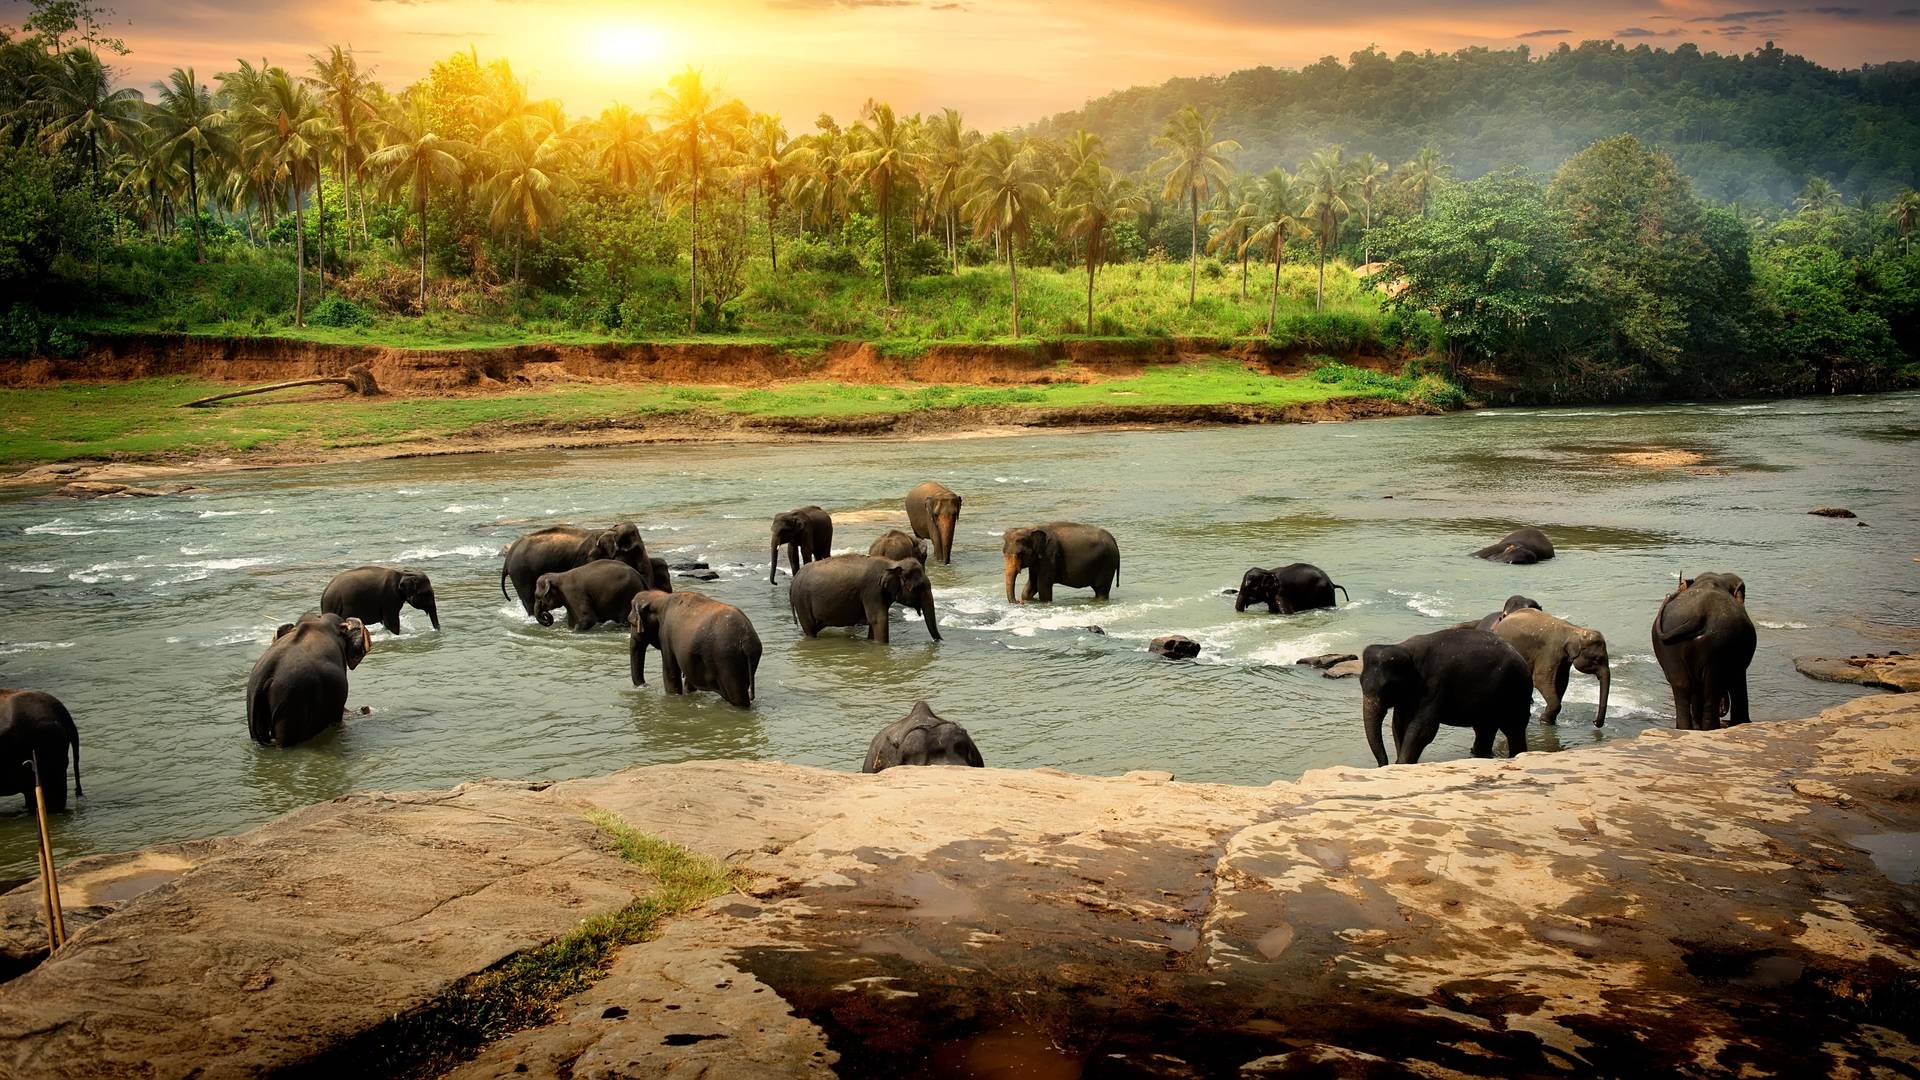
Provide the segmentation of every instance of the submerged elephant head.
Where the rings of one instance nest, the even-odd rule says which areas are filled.
[[[644,674],[647,648],[661,648],[660,627],[671,593],[649,589],[636,595],[631,604],[628,617],[630,636],[630,674],[633,686],[646,686]]]
[[[590,559],[611,559],[625,563],[645,575],[649,573],[649,558],[646,547],[637,526],[629,522],[624,522],[613,527],[600,531],[595,537],[589,551]]]
[[[428,575],[412,571],[401,571],[396,580],[396,586],[401,596],[410,606],[427,614],[434,629],[440,630],[435,595]]]
[[[1381,732],[1382,724],[1387,711],[1408,704],[1418,697],[1424,685],[1412,651],[1399,644],[1374,644],[1363,650],[1360,678],[1363,701],[1363,724],[1369,747],[1380,765],[1388,764]]]
[[[1050,581],[1060,558],[1060,545],[1052,531],[1044,527],[1008,529],[1003,535],[1004,581],[1007,600],[1011,603],[1018,603],[1015,593],[1015,580],[1022,569],[1028,570],[1030,585],[1037,587],[1044,581]]]
[[[883,599],[887,605],[898,603],[915,608],[922,615],[930,637],[934,640],[942,640],[936,622],[933,596],[930,583],[923,566],[917,559],[888,561],[882,584]]]
[[[565,608],[567,604],[564,595],[558,586],[559,574],[548,573],[540,576],[536,582],[534,592],[534,616],[542,627],[552,627],[555,621],[552,611],[557,608]]]

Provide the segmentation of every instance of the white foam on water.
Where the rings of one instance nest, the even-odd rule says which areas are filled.
[[[993,482],[1001,484],[1032,484],[1044,482],[1041,478],[1036,478],[1016,476],[997,476],[993,478]]]
[[[269,557],[236,557],[221,559],[201,560],[168,564],[169,569],[183,570],[188,572],[154,581],[155,587],[163,587],[205,580],[217,572],[243,569],[256,566],[270,565],[280,561]]]
[[[263,644],[271,642],[280,624],[263,624],[249,628],[233,630],[201,643],[202,647],[222,647],[250,643],[259,643]]]
[[[1299,638],[1270,644],[1247,655],[1246,660],[1259,666],[1281,666],[1292,665],[1302,658],[1330,653],[1345,652],[1359,653],[1361,648],[1348,644],[1341,644],[1342,634],[1333,631],[1308,634]]]
[[[68,575],[70,580],[87,584],[95,584],[112,581],[129,582],[136,580],[135,575],[116,572],[132,567],[132,563],[103,563],[72,572]]]
[[[88,527],[64,518],[56,518],[48,522],[26,527],[22,531],[27,534],[45,534],[61,536],[79,536],[92,535],[102,531],[96,528]]]
[[[1401,598],[1405,606],[1417,613],[1431,617],[1442,618],[1451,617],[1447,599],[1437,595],[1388,589],[1388,594]]]
[[[57,572],[57,568],[49,564],[27,564],[25,565],[14,565],[9,568],[14,572],[28,574],[49,574]]]
[[[427,547],[411,548],[398,553],[392,558],[397,562],[420,561],[451,557],[484,558],[500,555],[498,548],[481,545],[462,545],[456,547],[443,549]]]
[[[74,642],[29,641],[30,642],[0,643],[0,656],[8,656],[33,651],[40,651],[66,649],[74,646]]]
[[[186,556],[195,556],[209,554],[214,549],[208,548],[195,548],[187,546],[181,546],[178,550],[181,555]]]
[[[1803,630],[1809,628],[1809,624],[1798,622],[1778,622],[1762,620],[1755,620],[1760,627],[1771,629],[1782,629]]]
[[[261,509],[238,510],[205,510],[198,513],[199,518],[220,518],[250,515],[267,515],[276,514],[276,510],[272,508],[259,508]]]

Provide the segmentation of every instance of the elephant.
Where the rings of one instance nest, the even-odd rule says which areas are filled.
[[[394,635],[402,633],[400,617],[403,606],[410,605],[426,613],[434,630],[440,630],[435,595],[429,577],[423,573],[372,566],[364,566],[336,575],[325,588],[321,600],[321,612],[360,619],[365,624],[381,624]]]
[[[690,690],[713,690],[729,703],[742,709],[750,706],[755,696],[755,678],[763,646],[750,620],[739,608],[693,592],[670,594],[655,589],[635,594],[629,611],[630,645],[630,674],[634,686],[644,685],[646,648],[653,647],[662,653],[663,681],[668,693],[678,695]]]
[[[1537,601],[1516,593],[1507,599],[1500,610],[1489,614],[1478,620],[1457,624],[1460,628],[1475,628],[1483,630],[1492,630],[1503,617],[1516,611],[1527,609],[1540,610],[1541,606]]]
[[[1543,724],[1556,724],[1572,668],[1596,676],[1600,692],[1593,725],[1604,725],[1610,688],[1610,668],[1607,644],[1602,633],[1578,626],[1537,609],[1524,607],[1505,613],[1493,626],[1491,631],[1519,652],[1531,670],[1532,682],[1544,701]]]
[[[1652,626],[1652,648],[1674,695],[1677,728],[1684,730],[1705,730],[1750,722],[1746,674],[1756,649],[1758,635],[1744,605],[1746,593],[1744,582],[1737,574],[1709,573],[1681,580],[1676,590],[1663,600]]]
[[[34,809],[34,774],[37,767],[42,796],[49,811],[64,811],[67,806],[66,778],[68,750],[71,746],[75,798],[83,795],[80,772],[80,743],[76,725],[65,705],[51,694],[34,690],[0,689],[0,795],[23,794],[28,812]]]
[[[1235,612],[1243,612],[1251,605],[1266,603],[1269,613],[1292,614],[1300,611],[1335,607],[1334,591],[1338,589],[1348,600],[1345,588],[1332,582],[1327,574],[1316,566],[1306,563],[1295,563],[1273,569],[1251,568],[1244,574],[1235,598]]]
[[[867,555],[896,560],[914,559],[926,566],[929,552],[928,543],[897,529],[886,532],[869,547]]]
[[[1391,644],[1370,644],[1362,653],[1363,724],[1370,749],[1380,767],[1388,763],[1380,732],[1386,711],[1392,708],[1396,764],[1415,764],[1442,724],[1474,729],[1473,757],[1491,757],[1495,732],[1506,736],[1509,757],[1525,752],[1532,684],[1526,661],[1508,643],[1492,633],[1476,629],[1449,628]]]
[[[510,577],[526,614],[535,615],[535,586],[543,575],[571,570],[596,560],[611,559],[627,564],[647,578],[650,587],[665,579],[664,566],[656,575],[656,563],[649,555],[638,528],[631,523],[622,523],[606,529],[592,530],[571,526],[556,526],[521,536],[507,549],[501,573],[501,592],[506,596],[506,582]]]
[[[984,768],[984,760],[967,732],[961,725],[938,716],[924,700],[916,701],[908,715],[882,729],[872,740],[861,771],[871,774],[896,766],[920,766],[947,765]]]
[[[259,743],[288,747],[305,741],[342,719],[348,695],[348,672],[357,667],[371,648],[370,636],[361,620],[330,613],[303,616],[297,623],[283,625],[250,674],[247,691],[247,714],[250,736]]]
[[[1472,553],[1475,557],[1510,564],[1530,564],[1551,559],[1556,555],[1552,542],[1542,530],[1534,527],[1525,527],[1513,531],[1495,543]]]
[[[1120,553],[1116,539],[1106,529],[1075,523],[1055,522],[1029,528],[1012,528],[1003,533],[1004,583],[1008,603],[1019,603],[1037,598],[1043,602],[1052,602],[1054,585],[1092,589],[1097,600],[1106,601],[1120,574]],[[1029,574],[1020,600],[1015,599],[1015,582],[1022,568]]]
[[[598,559],[579,567],[561,572],[544,574],[536,581],[534,615],[541,625],[549,627],[554,624],[553,609],[566,608],[569,628],[577,632],[590,630],[603,623],[625,623],[634,597],[648,588],[646,578],[630,565],[614,559]]]
[[[962,496],[936,482],[929,481],[918,485],[909,491],[905,500],[905,509],[914,535],[932,541],[932,555],[944,565],[950,564],[954,534],[963,501]]]
[[[833,527],[831,516],[817,505],[810,505],[775,515],[772,522],[771,537],[772,558],[768,583],[775,584],[781,544],[787,545],[791,571],[796,575],[803,564],[828,558],[831,554]]]
[[[898,602],[919,609],[931,639],[941,640],[936,620],[932,590],[923,565],[916,560],[893,560],[867,555],[841,555],[808,563],[794,575],[789,587],[790,603],[794,615],[806,637],[816,637],[822,627],[867,625],[870,639],[882,644],[890,643],[888,616],[892,605]]]

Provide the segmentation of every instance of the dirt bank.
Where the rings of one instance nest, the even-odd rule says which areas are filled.
[[[597,811],[742,869],[749,884],[618,953],[606,978],[452,1072],[461,1077],[1002,1075],[1016,1063],[1030,1075],[1895,1075],[1920,1063],[1920,861],[1920,698],[1864,698],[1809,719],[1698,733],[1660,730],[1595,748],[1384,769],[1331,768],[1261,788],[1174,783],[1163,772],[1094,779],[1050,770],[895,769],[875,777],[760,762],[695,762],[555,784],[484,781],[437,793],[355,795],[307,808],[241,836],[79,861],[65,869],[80,929],[57,957],[0,986],[0,1074],[30,1078],[372,1075],[382,1070],[341,1047],[374,1046],[397,1014],[430,1029],[445,987],[619,906],[650,886],[585,820]],[[29,967],[42,944],[34,886],[0,897],[0,955]]]

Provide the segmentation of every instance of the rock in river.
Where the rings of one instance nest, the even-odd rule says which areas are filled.
[[[1823,681],[1857,684],[1900,692],[1920,692],[1920,657],[1895,651],[1884,655],[1872,654],[1843,658],[1811,657],[1796,657],[1793,662],[1796,669],[1808,677]]]
[[[1149,652],[1170,659],[1190,659],[1198,656],[1202,647],[1192,639],[1179,635],[1168,635],[1153,639],[1149,646]]]

